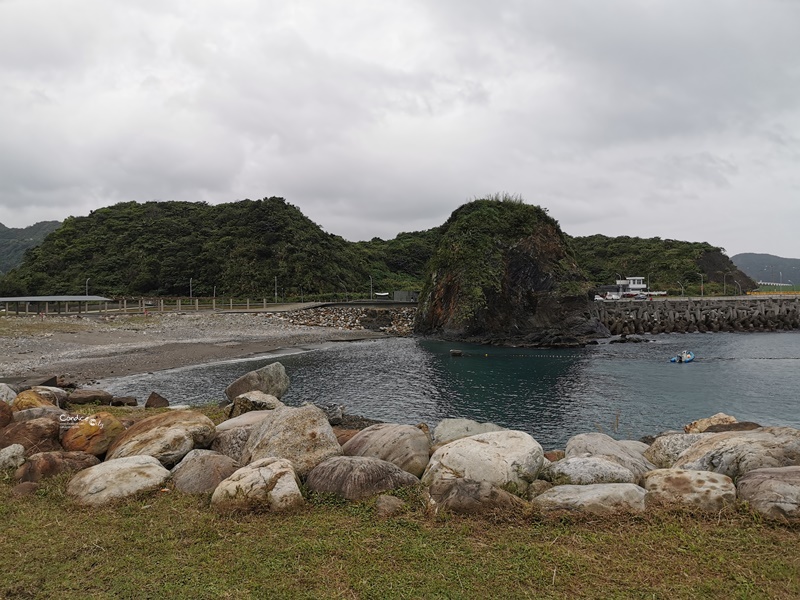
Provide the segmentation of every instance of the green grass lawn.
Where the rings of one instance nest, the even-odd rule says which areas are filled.
[[[577,516],[543,517],[537,513],[467,517],[428,514],[418,494],[407,492],[408,509],[398,517],[381,521],[374,516],[374,502],[350,503],[313,497],[304,509],[290,514],[221,514],[209,508],[209,496],[192,497],[167,488],[104,508],[80,508],[65,496],[66,476],[44,483],[33,497],[15,499],[9,494],[13,483],[8,472],[0,485],[0,557],[0,598],[665,598],[800,598],[800,527],[766,523],[743,509],[707,516],[680,511],[662,511],[642,516],[604,518]]]

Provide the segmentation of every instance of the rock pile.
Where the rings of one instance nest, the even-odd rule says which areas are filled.
[[[743,501],[766,518],[800,523],[800,430],[787,427],[758,427],[742,430],[732,416],[718,415],[686,425],[686,431],[661,433],[649,444],[631,440],[619,441],[599,432],[574,435],[563,450],[546,452],[530,434],[463,419],[444,419],[430,436],[428,426],[378,423],[338,439],[327,414],[315,405],[288,407],[279,400],[289,385],[280,362],[271,364],[268,372],[252,372],[228,388],[242,393],[233,397],[226,414],[234,416],[215,426],[209,418],[193,410],[168,410],[130,423],[103,411],[87,418],[62,410],[59,392],[50,390],[55,403],[20,401],[18,395],[0,401],[11,418],[0,427],[0,469],[16,469],[14,476],[26,493],[41,480],[65,472],[74,472],[66,493],[78,504],[96,506],[168,485],[183,493],[210,495],[210,504],[217,509],[284,511],[305,503],[305,492],[333,494],[349,500],[368,498],[401,487],[418,486],[432,513],[444,510],[465,513],[501,509],[552,511],[579,511],[597,514],[646,511],[653,507],[674,504],[714,512]],[[397,498],[380,497],[380,514],[395,514],[404,508]]]
[[[379,309],[364,307],[319,307],[313,309],[301,310],[284,313],[275,313],[272,318],[282,320],[294,325],[314,326],[353,330],[367,329],[374,331],[381,331],[391,335],[400,336],[406,336],[411,335],[416,312],[416,308],[409,307],[401,308],[383,308]]]

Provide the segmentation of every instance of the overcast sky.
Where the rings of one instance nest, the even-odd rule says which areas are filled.
[[[393,0],[281,0],[0,0],[0,222],[11,228],[78,215],[122,201],[177,200],[217,203],[282,195],[328,232],[356,241],[438,226],[462,203],[491,193],[506,192],[548,209],[569,235],[624,235],[710,242],[733,254],[755,251],[800,259],[800,0]]]

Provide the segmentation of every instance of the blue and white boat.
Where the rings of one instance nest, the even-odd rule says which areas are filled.
[[[677,356],[670,358],[670,362],[677,363],[686,363],[694,361],[694,355],[692,351],[684,350]]]

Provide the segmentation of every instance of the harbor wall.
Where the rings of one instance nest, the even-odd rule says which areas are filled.
[[[774,298],[744,297],[722,299],[708,298],[676,298],[652,300],[629,300],[597,302],[598,319],[615,335],[628,334],[684,332],[769,331],[792,330],[800,329],[800,296]]]

